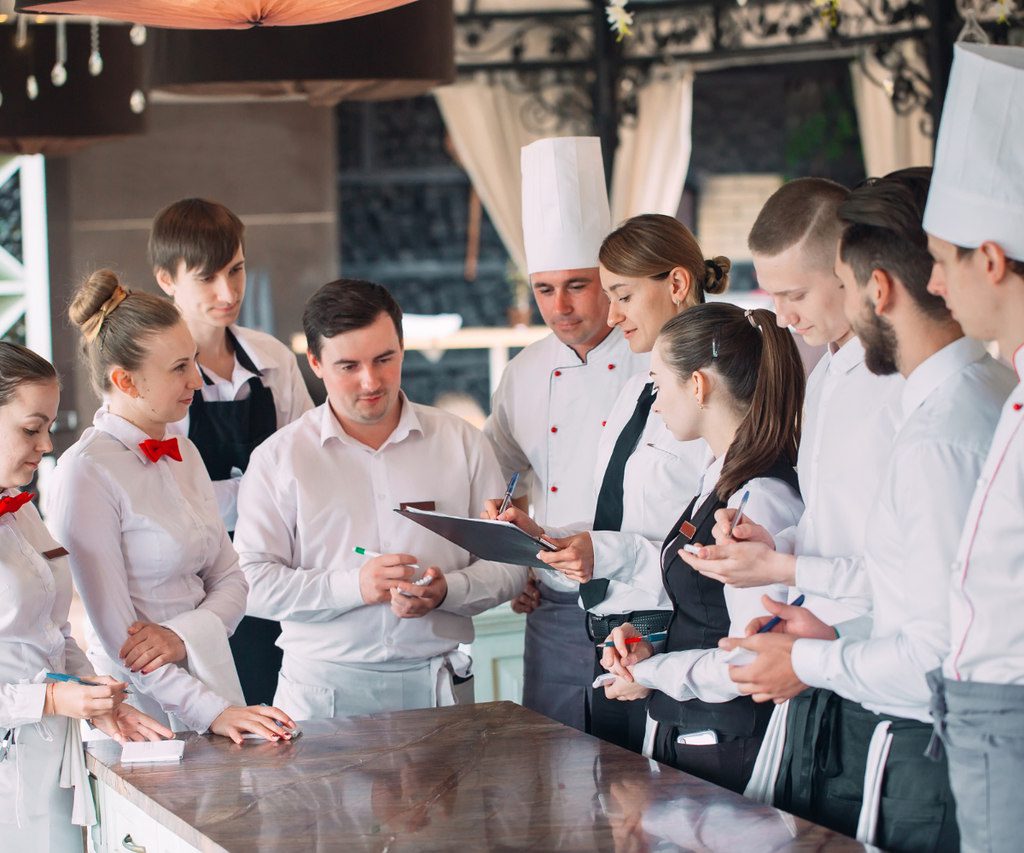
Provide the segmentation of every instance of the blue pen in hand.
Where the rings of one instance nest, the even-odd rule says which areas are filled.
[[[773,630],[783,619],[779,616],[775,616],[763,625],[757,632],[758,634],[767,633]],[[789,606],[799,607],[805,602],[805,594],[800,594]]]
[[[518,482],[519,476],[519,472],[514,472],[509,481],[497,514],[500,515],[506,511],[512,500],[513,493]]]
[[[73,674],[46,672],[45,677],[50,680],[60,682],[74,683],[87,686],[107,686],[101,683],[84,679]],[[122,691],[125,693],[132,693],[126,688]]]

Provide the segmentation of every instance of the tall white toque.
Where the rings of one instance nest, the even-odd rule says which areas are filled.
[[[592,268],[597,266],[600,246],[612,227],[599,138],[594,137],[543,138],[521,149],[523,225],[528,274],[561,270]]]
[[[1024,48],[975,44],[957,44],[939,130],[933,175],[923,223],[926,232],[963,248],[976,248],[984,241],[997,242],[1012,259],[1024,259]]]

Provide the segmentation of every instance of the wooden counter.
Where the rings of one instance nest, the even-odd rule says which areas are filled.
[[[102,829],[93,838],[96,850],[275,851],[587,850],[636,851],[674,849],[738,851],[863,850],[856,842],[577,732],[507,701],[470,706],[303,723],[304,735],[293,744],[248,743],[239,747],[222,738],[187,734],[184,762],[173,765],[120,765],[118,745],[108,742],[89,745],[87,761],[100,797]]]

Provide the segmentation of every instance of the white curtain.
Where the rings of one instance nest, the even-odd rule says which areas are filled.
[[[619,144],[615,157],[611,197],[612,222],[616,225],[629,217],[643,213],[676,214],[683,191],[691,153],[691,130],[694,74],[686,68],[666,79],[654,79],[638,92],[638,110],[635,126],[621,126],[619,130]]]
[[[525,127],[523,115],[529,104],[529,96],[513,93],[499,83],[473,80],[437,88],[434,93],[456,152],[500,237],[509,255],[521,271],[526,269],[525,253],[521,219],[520,149],[540,137]]]
[[[513,93],[496,81],[472,80],[438,88],[434,92],[455,150],[508,252],[521,271],[526,269],[522,232],[520,148],[551,133],[529,131],[523,118],[535,104],[535,96]],[[653,80],[638,92],[638,115],[634,126],[620,126],[620,144],[615,159],[611,198],[613,223],[645,211],[675,215],[681,197],[690,158],[693,74],[687,70],[664,79]]]
[[[897,115],[886,91],[877,81],[884,81],[889,73],[873,56],[865,55],[862,59],[851,62],[850,71],[865,168],[868,176],[879,177],[901,168],[931,165],[933,156],[932,140],[921,130],[921,122],[927,117],[921,109],[904,116]],[[907,60],[912,63],[920,63],[907,41],[901,47]]]

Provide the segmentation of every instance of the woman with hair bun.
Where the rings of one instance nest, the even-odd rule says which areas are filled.
[[[552,570],[548,575],[579,591],[589,633],[596,645],[605,641],[614,628],[630,620],[647,634],[665,629],[672,607],[658,572],[635,576],[632,569],[637,553],[660,542],[669,523],[677,516],[680,496],[691,496],[709,455],[704,441],[678,442],[651,409],[656,396],[647,371],[633,376],[623,388],[606,423],[595,468],[595,487],[598,491],[596,517],[548,535],[560,550],[538,555]],[[604,239],[599,254],[601,284],[610,301],[608,324],[620,328],[634,353],[650,353],[660,329],[668,321],[705,302],[707,295],[726,291],[730,264],[727,258],[706,259],[693,234],[675,218],[648,213],[627,220]],[[608,700],[601,689],[590,689],[586,711],[587,732],[639,753],[646,719],[639,705]],[[545,531],[513,507],[501,517],[537,535]],[[593,675],[603,674],[600,652],[595,651]],[[488,507],[492,517],[497,506]]]
[[[804,370],[790,331],[777,327],[773,313],[763,309],[745,311],[726,302],[700,305],[665,324],[652,353],[651,376],[659,388],[654,410],[678,441],[704,440],[714,455],[690,501],[678,495],[672,511],[676,517],[659,548],[646,543],[632,567],[638,578],[658,572],[674,608],[663,646],[642,638],[649,632],[628,622],[610,632],[615,646],[604,649],[603,667],[618,677],[604,688],[608,697],[646,709],[648,717],[645,755],[741,793],[750,776],[772,709],[741,694],[730,677],[726,653],[718,648],[720,638],[743,635],[748,622],[765,613],[762,595],[784,600],[785,586],[738,589],[702,575],[687,565],[685,546],[695,550],[712,541],[716,511],[728,507],[735,509],[747,492],[746,512],[762,520],[773,533],[795,524],[803,510],[795,469],[804,387]]]
[[[81,851],[83,826],[94,822],[78,719],[90,719],[93,725],[119,741],[170,738],[171,731],[122,702],[125,683],[96,674],[72,636],[67,617],[73,592],[66,551],[50,536],[28,494],[19,490],[31,480],[42,457],[53,450],[49,431],[58,410],[60,387],[53,365],[32,351],[14,343],[0,342],[0,590],[0,772],[0,831],[4,851]],[[87,679],[88,683],[46,681],[47,672],[66,673]]]
[[[259,706],[245,707],[227,640],[244,613],[247,585],[218,511],[210,478],[195,446],[186,438],[166,437],[166,427],[184,417],[201,382],[196,363],[196,346],[177,308],[160,297],[126,290],[112,271],[94,272],[76,292],[68,314],[82,334],[84,355],[95,387],[104,400],[91,427],[59,460],[53,480],[51,514],[59,536],[70,551],[71,567],[91,624],[89,655],[99,670],[132,683],[143,709],[179,730],[212,731],[241,743],[243,733],[259,734],[269,740],[285,739],[294,723],[279,709]]]

